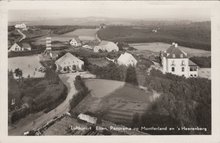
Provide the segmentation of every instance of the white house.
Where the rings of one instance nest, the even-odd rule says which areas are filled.
[[[15,51],[13,52],[26,51],[30,51],[31,49],[31,48],[30,44],[26,43],[18,44],[19,43],[14,43],[8,50],[8,52]]]
[[[99,45],[94,47],[93,51],[96,52],[103,51],[110,52],[114,52],[119,51],[119,49],[117,45],[113,42],[107,41],[101,41]]]
[[[136,66],[137,62],[137,61],[132,55],[132,54],[125,52],[126,53],[119,55],[121,56],[117,59],[117,63],[120,65],[124,65],[127,66],[131,65],[132,66]]]
[[[83,69],[84,62],[70,53],[67,53],[61,57],[57,60],[55,62],[57,68],[56,70],[62,73],[65,73],[78,71],[82,71]]]
[[[70,40],[70,45],[74,47],[78,47],[82,45],[81,41],[78,36],[73,36],[75,37]]]
[[[23,30],[27,30],[27,26],[23,23],[19,24],[17,24],[16,23],[15,28]]]
[[[198,75],[198,67],[196,64],[189,60],[187,53],[186,53],[180,49],[176,43],[173,43],[168,49],[162,52],[161,53],[161,59],[162,69],[163,73],[171,73],[180,76],[185,76],[186,78],[191,77],[197,77]]]
[[[78,115],[78,117],[79,119],[87,122],[92,124],[96,124],[97,122],[97,118],[96,117],[92,117],[92,116],[81,113],[81,114]]]

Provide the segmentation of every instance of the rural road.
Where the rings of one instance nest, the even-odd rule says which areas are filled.
[[[65,100],[58,106],[56,108],[45,114],[44,114],[35,120],[34,119],[34,123],[32,122],[28,122],[30,123],[20,126],[22,127],[16,127],[16,125],[15,126],[16,128],[9,130],[9,135],[23,135],[24,132],[27,131],[34,129],[36,129],[47,123],[48,121],[52,119],[56,116],[59,116],[69,111],[69,106],[70,108],[69,102],[76,93],[77,92],[75,88],[74,83],[75,78],[77,75],[81,75],[81,77],[88,78],[92,78],[95,76],[86,72],[82,72],[80,73],[73,73],[63,74],[59,75],[60,78],[67,87],[68,89],[68,94]]]
[[[18,28],[17,31],[21,34],[22,38],[18,41],[20,42],[26,38],[26,35],[22,33]]]

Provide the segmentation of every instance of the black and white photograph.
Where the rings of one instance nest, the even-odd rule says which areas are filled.
[[[7,97],[8,125],[8,136],[112,136],[119,135],[124,136],[137,135],[141,136],[158,135],[212,135],[212,78],[211,74],[212,68],[212,47],[211,8],[204,5],[198,6],[175,4],[177,5],[147,5],[143,2],[85,2],[81,1],[53,8],[49,5],[40,7],[36,5],[14,5],[8,8],[7,43],[8,49],[7,54],[8,58],[7,79],[8,92]]]

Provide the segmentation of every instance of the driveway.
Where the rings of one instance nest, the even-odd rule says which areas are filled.
[[[91,78],[95,76],[89,73],[85,72],[80,72],[82,73],[76,72],[78,73],[73,73],[63,74],[59,75],[60,78],[67,87],[68,89],[68,94],[65,100],[58,106],[54,109],[47,113],[43,114],[35,120],[26,124],[22,124],[21,126],[16,126],[15,124],[15,128],[9,130],[9,135],[23,135],[24,132],[32,129],[36,129],[40,127],[45,124],[56,116],[60,116],[65,113],[68,112],[70,107],[69,102],[76,93],[77,92],[75,88],[74,83],[75,78],[77,75],[81,75],[81,77],[87,78]]]

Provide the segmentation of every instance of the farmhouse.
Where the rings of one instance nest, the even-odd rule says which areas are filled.
[[[92,124],[96,124],[97,122],[97,118],[96,117],[92,117],[92,116],[81,113],[81,114],[78,115],[78,117],[79,119],[87,122]]]
[[[61,57],[57,60],[55,62],[57,68],[55,69],[58,71],[62,73],[65,73],[78,71],[82,71],[83,69],[84,62],[76,57],[70,53],[66,53],[65,55]]]
[[[190,60],[189,59],[187,53],[186,53],[180,49],[176,43],[173,43],[168,49],[162,52],[161,53],[160,58],[161,56],[161,61],[163,72],[164,73],[170,73],[181,76],[185,76],[186,78],[191,77],[197,77],[198,75],[198,66]]]
[[[113,42],[107,41],[101,41],[99,45],[94,47],[93,51],[96,52],[104,51],[109,52],[114,52],[119,51],[119,49],[117,45]]]
[[[70,40],[70,45],[74,47],[78,47],[82,45],[81,41],[78,36],[74,36],[74,38]]]
[[[27,30],[27,26],[23,23],[19,24],[17,24],[16,23],[15,28],[23,30]]]
[[[137,61],[130,53],[124,52],[126,53],[119,55],[121,56],[117,59],[117,63],[120,65],[124,65],[127,66],[131,65],[132,66],[136,66],[137,62]]]
[[[31,49],[31,48],[30,44],[26,43],[14,43],[8,50],[9,52],[14,51],[14,52],[25,51],[30,51]]]

